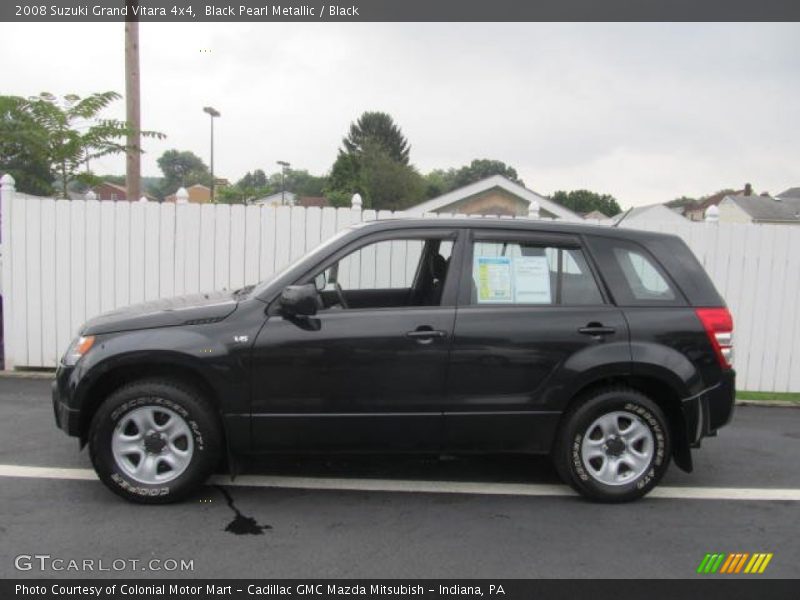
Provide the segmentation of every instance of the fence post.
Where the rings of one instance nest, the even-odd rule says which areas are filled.
[[[85,200],[96,200],[97,196],[95,192],[90,189],[85,195]]]
[[[535,199],[530,202],[528,210],[528,218],[533,219],[540,219],[540,205]]]
[[[143,196],[140,197],[139,202],[148,202],[148,201],[147,197],[143,195]]]
[[[715,205],[711,205],[706,209],[705,214],[705,223],[718,223],[719,219],[719,208]]]
[[[11,331],[12,304],[9,292],[11,288],[11,269],[12,265],[11,258],[11,217],[15,193],[15,179],[7,172],[0,180],[0,316],[2,320],[2,329],[0,333],[0,342],[3,348],[2,356],[3,360],[2,368],[8,370],[13,369],[13,361],[6,350],[9,346],[5,343]]]
[[[360,193],[354,193],[351,199],[351,210],[354,212],[352,213],[357,214],[358,221],[362,219],[362,208],[363,202]]]
[[[189,196],[187,191],[184,187],[180,187],[176,193],[176,204],[181,204],[188,203]]]

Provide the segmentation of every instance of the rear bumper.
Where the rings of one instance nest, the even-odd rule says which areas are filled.
[[[728,370],[723,373],[721,381],[717,384],[692,397],[685,399],[682,406],[684,417],[686,424],[687,438],[692,446],[699,446],[702,438],[716,435],[718,429],[729,423],[733,415],[735,400],[735,371]]]
[[[64,368],[59,368],[56,375],[56,378],[52,385],[52,399],[55,421],[57,426],[70,436],[80,436],[80,411],[70,406],[69,401],[70,396],[69,389],[69,375]]]

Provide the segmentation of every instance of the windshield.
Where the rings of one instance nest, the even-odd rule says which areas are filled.
[[[242,296],[246,295],[251,296],[257,296],[261,294],[272,281],[282,276],[303,261],[313,258],[320,258],[325,254],[329,247],[335,244],[343,237],[351,232],[352,228],[346,228],[326,240],[309,252],[301,256],[263,281],[254,286],[249,286],[236,291],[242,293],[237,295]]]

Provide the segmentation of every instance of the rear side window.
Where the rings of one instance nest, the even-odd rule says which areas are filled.
[[[682,297],[663,269],[644,248],[632,242],[596,237],[590,240],[590,246],[595,253],[600,267],[610,286],[612,294],[619,305],[684,305]]]
[[[632,293],[637,300],[675,300],[675,295],[667,282],[648,257],[642,253],[628,248],[614,248],[614,255],[621,268]]]
[[[476,241],[473,247],[471,304],[554,305],[595,305],[604,303],[600,290],[581,250],[576,248],[565,248],[515,241],[493,241]]]

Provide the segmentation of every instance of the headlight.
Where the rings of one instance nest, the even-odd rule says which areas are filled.
[[[92,347],[95,341],[95,336],[80,336],[73,341],[64,356],[63,363],[66,366],[74,366],[82,356],[84,356]]]

